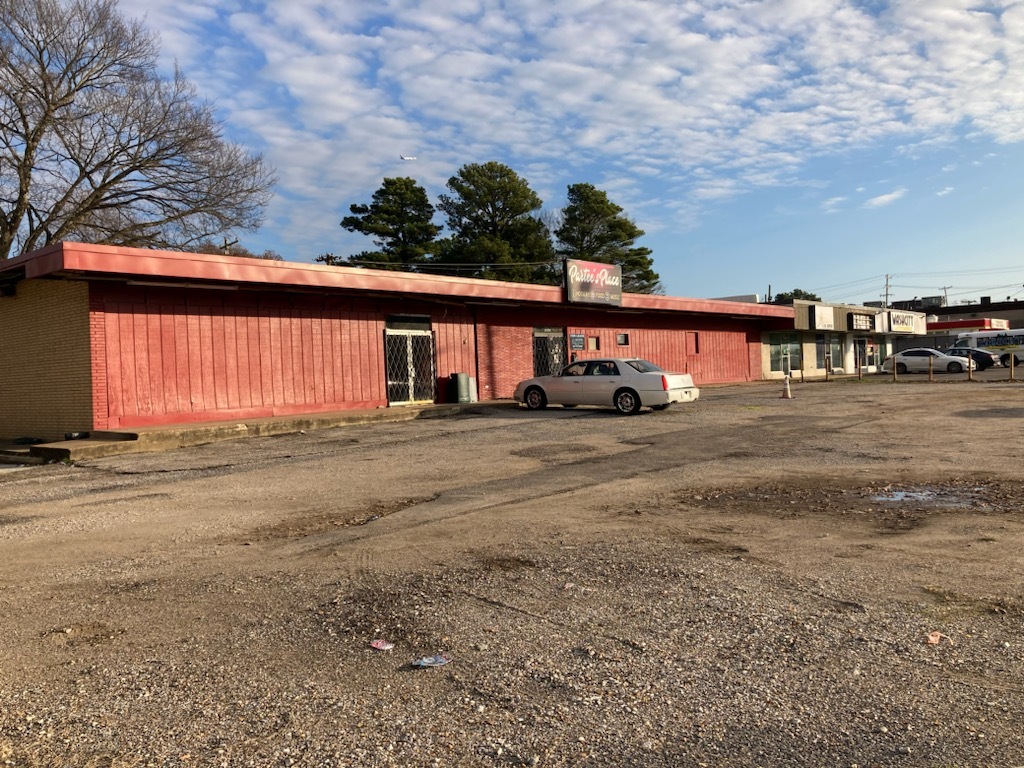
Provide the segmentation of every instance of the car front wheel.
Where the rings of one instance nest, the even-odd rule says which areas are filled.
[[[526,392],[524,396],[524,401],[528,408],[532,410],[544,409],[547,405],[547,399],[545,394],[541,388],[537,387],[531,387]]]
[[[636,392],[630,389],[622,389],[615,393],[614,404],[616,409],[620,414],[627,415],[632,415],[638,412],[641,406],[641,402],[639,397]]]
[[[907,366],[903,363],[896,363],[896,370],[898,374],[903,374],[907,373]]]

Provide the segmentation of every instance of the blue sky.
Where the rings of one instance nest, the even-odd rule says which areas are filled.
[[[216,107],[229,138],[263,154],[280,178],[262,230],[241,240],[250,250],[274,249],[288,260],[311,261],[323,251],[345,256],[373,246],[338,225],[352,203],[367,203],[385,177],[411,176],[435,199],[462,164],[496,160],[515,169],[553,210],[564,205],[567,185],[585,181],[605,190],[642,228],[667,294],[695,298],[806,289],[832,301],[880,301],[889,277],[891,299],[947,294],[950,304],[985,296],[1024,298],[1024,6],[1019,0],[764,0],[267,0],[179,0],[175,4],[122,0],[121,8],[160,34],[164,68],[178,67]]]

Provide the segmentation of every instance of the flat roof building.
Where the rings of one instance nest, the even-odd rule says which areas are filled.
[[[691,374],[698,385],[762,379],[762,335],[794,328],[793,307],[624,293],[612,304],[559,287],[221,256],[70,243],[62,243],[0,263],[0,360],[0,438],[27,436],[52,439],[71,431],[91,431],[447,401],[452,374],[467,374],[481,399],[509,399],[518,380],[552,372],[571,359],[606,356],[645,357],[668,369]]]

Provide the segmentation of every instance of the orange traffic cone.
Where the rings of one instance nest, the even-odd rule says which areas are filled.
[[[790,378],[788,375],[784,377],[784,387],[782,392],[779,399],[795,399],[791,391],[790,382]]]

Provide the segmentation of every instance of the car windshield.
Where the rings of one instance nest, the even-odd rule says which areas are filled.
[[[663,369],[656,365],[648,361],[642,359],[626,360],[625,362],[630,366],[639,372],[643,373],[646,372],[663,372]]]

